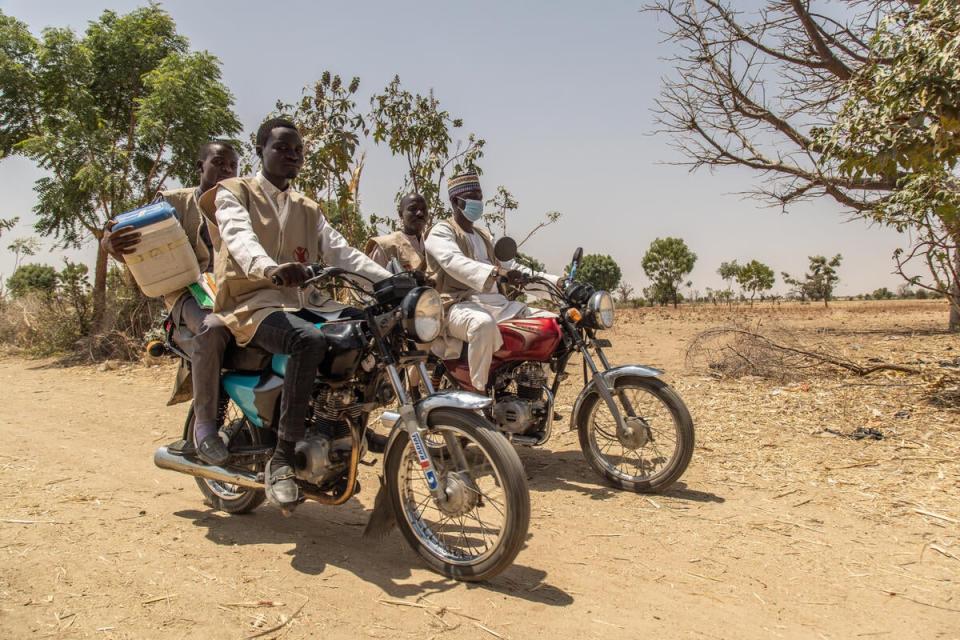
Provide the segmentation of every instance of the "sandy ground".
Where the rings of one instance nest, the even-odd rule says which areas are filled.
[[[613,334],[615,362],[661,365],[690,407],[698,432],[698,449],[683,482],[667,495],[646,497],[607,489],[582,461],[575,433],[559,431],[544,450],[520,450],[529,475],[533,512],[529,540],[514,566],[488,585],[469,585],[448,581],[425,569],[396,533],[374,545],[359,538],[373,499],[374,473],[365,469],[363,494],[341,508],[306,503],[289,519],[268,505],[247,516],[228,516],[205,507],[192,478],[154,468],[152,450],[179,435],[187,407],[164,407],[173,366],[129,366],[107,371],[11,357],[0,358],[0,598],[0,638],[243,638],[294,619],[269,637],[302,638],[641,638],[959,638],[960,624],[960,412],[931,402],[912,378],[817,376],[805,384],[785,384],[759,379],[717,380],[683,367],[683,347],[696,331],[725,322],[728,316],[783,323],[852,357],[934,362],[960,357],[960,341],[938,331],[946,316],[942,303],[852,304],[819,307],[653,310],[625,313]],[[853,441],[824,430],[846,432],[865,425],[884,432],[882,441]],[[572,375],[558,401],[565,418],[580,384]]]

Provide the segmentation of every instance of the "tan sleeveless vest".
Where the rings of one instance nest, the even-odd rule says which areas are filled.
[[[436,281],[436,289],[440,292],[445,308],[461,300],[476,292],[445,272],[431,255],[427,253],[426,258],[428,275]],[[468,237],[467,233],[456,223],[455,219],[450,219],[438,223],[434,228],[444,225],[452,229],[459,249],[470,259],[477,260],[478,256],[474,254],[473,244]],[[494,253],[494,246],[490,235],[484,230],[475,226],[473,232],[479,235],[486,247],[487,259],[494,267],[499,265]]]
[[[402,268],[407,271],[426,270],[426,257],[411,244],[406,234],[401,231],[397,231],[390,234],[369,239],[364,251],[368,256],[372,255],[374,248],[379,247],[389,259],[397,258]]]
[[[303,295],[312,299],[304,301],[298,288],[274,286],[268,279],[247,277],[222,242],[215,221],[215,188],[201,196],[201,208],[208,221],[214,248],[214,277],[217,284],[214,309],[231,331],[240,345],[246,345],[253,337],[262,320],[275,311],[295,312],[305,307],[318,307],[325,301],[314,295],[314,290],[304,290]],[[218,187],[229,190],[249,212],[252,228],[264,250],[278,264],[290,262],[313,263],[319,262],[319,248],[318,225],[323,214],[319,205],[301,194],[289,190],[288,208],[282,227],[277,214],[255,178],[232,178],[219,183]]]
[[[157,194],[174,207],[179,215],[179,221],[195,253],[201,272],[207,271],[211,265],[211,255],[204,238],[204,229],[206,225],[200,206],[195,187],[163,191]],[[163,295],[163,301],[168,310],[172,309],[177,300],[188,291],[185,287],[176,291]]]

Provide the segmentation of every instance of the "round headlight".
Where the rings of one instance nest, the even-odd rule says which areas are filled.
[[[588,309],[593,321],[597,328],[608,329],[612,327],[614,323],[615,305],[612,297],[607,291],[597,291],[591,297],[588,303]]]
[[[414,340],[421,343],[429,343],[436,339],[440,334],[442,328],[443,314],[443,308],[440,295],[435,289],[428,287],[418,287],[406,295],[402,303],[403,321],[405,331]]]

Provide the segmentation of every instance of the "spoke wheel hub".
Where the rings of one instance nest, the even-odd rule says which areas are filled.
[[[625,417],[623,421],[623,425],[617,432],[617,438],[620,444],[629,449],[638,449],[643,447],[652,439],[650,429],[645,420],[638,417]]]
[[[453,471],[444,474],[443,484],[445,497],[437,507],[446,515],[452,517],[457,517],[465,515],[471,511],[477,506],[480,494],[471,479],[464,471]]]

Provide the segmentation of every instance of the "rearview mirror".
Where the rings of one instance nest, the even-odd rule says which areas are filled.
[[[494,246],[494,254],[497,260],[503,262],[511,261],[517,256],[518,248],[515,240],[506,236],[499,239]]]
[[[581,260],[583,255],[583,251],[582,247],[578,247],[575,251],[573,256],[572,263],[579,264]]]

